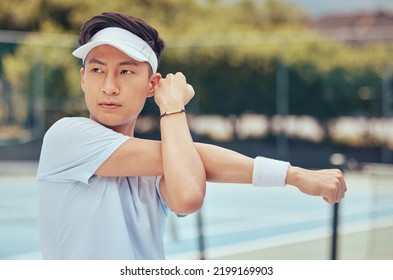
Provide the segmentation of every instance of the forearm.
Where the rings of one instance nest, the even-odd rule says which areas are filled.
[[[203,162],[206,173],[206,179],[211,182],[232,183],[242,183],[247,184],[252,183],[252,179],[254,159],[234,151],[213,145],[200,143],[195,143],[195,146]]]
[[[162,162],[165,184],[165,190],[167,199],[167,203],[171,205],[173,210],[182,213],[195,211],[201,206],[205,193],[206,178],[204,166],[192,140],[188,127],[185,113],[178,114],[166,116],[161,119],[161,140]]]
[[[235,183],[251,183],[255,186],[280,186],[289,185],[297,187],[300,191],[306,194],[316,196],[322,196],[326,202],[331,204],[340,201],[345,195],[347,188],[341,171],[336,169],[314,170],[310,170],[294,166],[290,166],[288,162],[259,157],[254,159],[235,152],[230,150],[211,145],[201,144],[197,143],[195,144],[205,166],[208,181]]]
[[[197,143],[195,144],[204,164],[206,171],[208,181],[219,182],[252,184],[256,186],[284,186],[286,183],[295,181],[291,177],[297,174],[287,171],[291,168],[289,162],[275,160],[261,157],[256,158],[252,158],[231,150],[211,145]]]

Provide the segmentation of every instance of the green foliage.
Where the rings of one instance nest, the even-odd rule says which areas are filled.
[[[217,0],[196,1],[184,0],[124,0],[120,1],[94,0],[2,0],[0,4],[0,29],[34,31],[15,49],[8,46],[1,50],[1,69],[14,91],[21,95],[34,96],[34,72],[39,64],[45,83],[44,94],[52,110],[74,113],[69,107],[83,111],[79,77],[79,61],[71,56],[71,51],[76,45],[78,32],[81,24],[93,15],[106,11],[121,11],[144,19],[159,30],[168,45],[159,69],[163,73],[183,71],[198,93],[191,106],[200,113],[239,114],[250,111],[271,115],[276,114],[276,80],[278,60],[284,62],[288,70],[290,89],[290,114],[308,114],[323,119],[345,114],[367,113],[373,115],[380,115],[381,81],[387,65],[392,68],[392,46],[385,44],[357,47],[327,40],[311,32],[302,25],[307,16],[305,12],[283,1],[271,0],[262,1],[240,0],[231,4]],[[366,88],[371,93],[373,101],[359,99],[360,91]],[[147,114],[155,109],[146,109]]]

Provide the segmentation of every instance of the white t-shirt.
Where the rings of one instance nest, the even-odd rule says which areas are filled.
[[[161,177],[102,177],[93,175],[97,168],[121,145],[130,138],[129,137],[111,130],[88,118],[74,117],[76,118],[64,118],[56,122],[47,132],[44,138],[39,164],[37,177],[39,200],[39,226],[43,259],[165,259],[164,242],[165,223],[168,207],[159,193],[158,184]]]

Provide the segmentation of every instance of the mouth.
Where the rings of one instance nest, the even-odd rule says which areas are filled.
[[[118,103],[114,101],[101,101],[103,102],[99,102],[98,104],[101,108],[108,109],[116,109],[122,106]]]

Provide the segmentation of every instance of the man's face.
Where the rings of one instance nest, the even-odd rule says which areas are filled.
[[[87,56],[85,60],[85,66],[81,70],[81,83],[85,96],[87,107],[90,113],[90,118],[116,131],[124,133],[130,129],[133,131],[137,117],[143,108],[146,98],[153,95],[154,91],[154,84],[157,74],[150,75],[150,66],[146,63],[137,61],[127,55],[118,49],[108,45],[102,45],[92,49]]]

